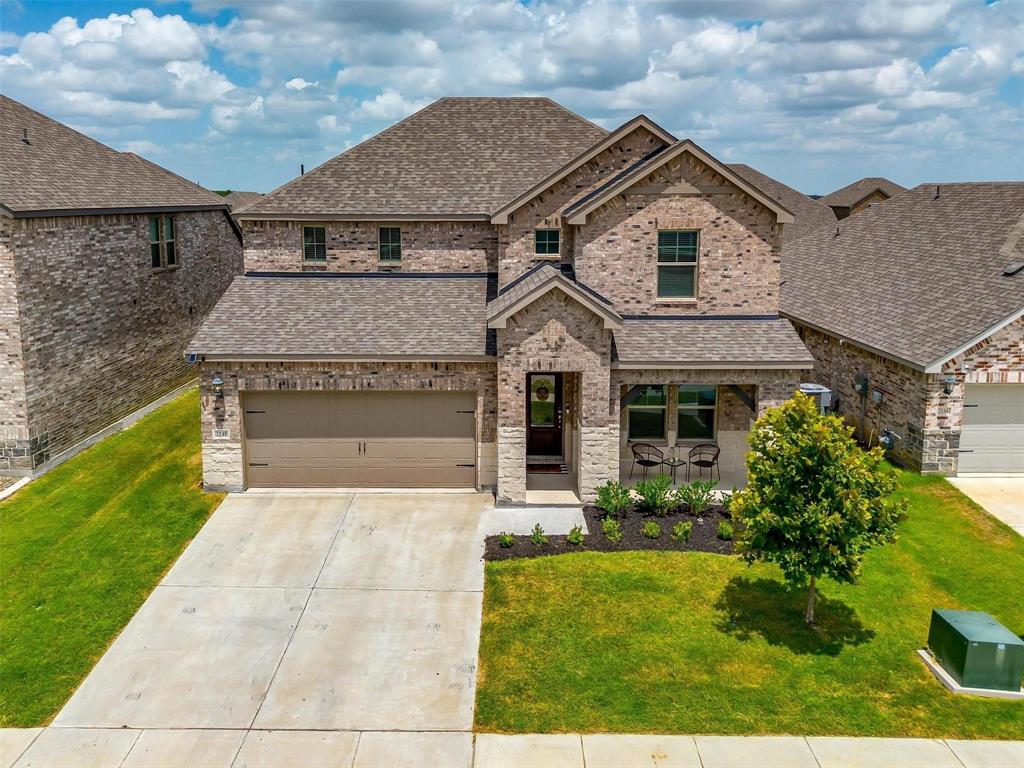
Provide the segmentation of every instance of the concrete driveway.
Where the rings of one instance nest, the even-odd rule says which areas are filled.
[[[1020,535],[1024,536],[1024,476],[1001,476],[970,475],[948,478],[957,488],[992,515],[1011,527]]]
[[[469,731],[472,726],[482,595],[482,525],[493,505],[491,496],[474,494],[240,495],[229,495],[56,718],[54,726],[65,728],[329,730],[362,731]]]

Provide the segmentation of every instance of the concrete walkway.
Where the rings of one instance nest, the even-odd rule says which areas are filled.
[[[1024,536],[1024,476],[968,476],[947,478],[953,485],[992,515],[1011,527],[1020,535]]]
[[[349,731],[98,729],[51,728],[0,731],[0,768],[95,766],[99,768],[399,768],[1019,768],[1024,765],[1024,742],[854,738],[753,737],[598,735],[533,735],[513,736],[459,732],[353,732]]]

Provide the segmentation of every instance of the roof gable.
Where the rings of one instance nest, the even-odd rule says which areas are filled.
[[[551,291],[560,290],[601,318],[606,329],[621,328],[622,318],[604,297],[581,283],[571,280],[549,262],[542,262],[529,270],[507,286],[503,290],[487,307],[487,328],[505,328],[509,318]]]
[[[565,210],[563,214],[570,225],[581,225],[586,223],[588,215],[609,201],[650,176],[676,158],[686,155],[692,156],[730,183],[774,213],[778,222],[784,224],[794,222],[794,216],[787,208],[702,149],[687,138],[661,150],[653,152],[607,182]],[[667,192],[676,191],[683,193],[704,193],[708,191],[682,181],[679,185],[664,185]]]
[[[883,177],[866,177],[837,190],[821,198],[820,202],[831,207],[842,208],[854,207],[875,192],[879,192],[889,199],[907,189]]]
[[[782,237],[784,242],[791,242],[819,228],[835,224],[837,219],[833,210],[828,206],[771,177],[766,175],[746,164],[729,164],[729,168],[745,178],[749,182],[778,201],[794,214],[795,222],[784,227]]]
[[[545,191],[566,178],[638,130],[645,130],[661,140],[665,146],[675,143],[675,137],[652,120],[641,114],[611,132],[565,164],[504,205],[492,214],[490,219],[492,224],[507,224],[512,213]]]

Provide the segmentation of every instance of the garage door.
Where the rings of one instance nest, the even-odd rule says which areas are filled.
[[[475,392],[361,392],[251,392],[244,395],[246,446],[249,486],[254,487],[472,487],[475,483]]]
[[[1024,473],[1024,384],[967,384],[965,394],[965,405],[959,456],[959,473]]]

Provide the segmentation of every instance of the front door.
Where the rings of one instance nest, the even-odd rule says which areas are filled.
[[[532,373],[528,375],[528,383],[526,403],[526,417],[528,426],[527,443],[527,455],[532,456],[540,456],[561,457],[562,453],[562,373]]]

